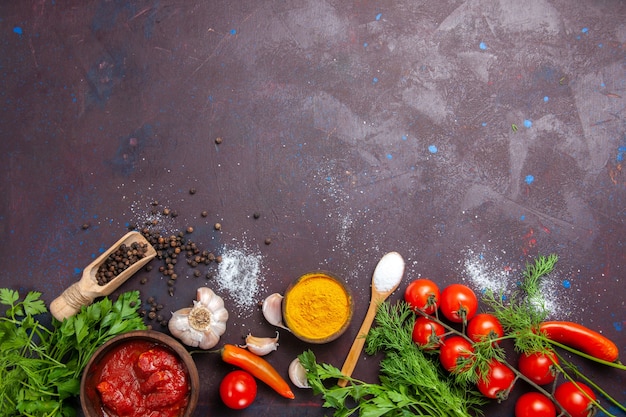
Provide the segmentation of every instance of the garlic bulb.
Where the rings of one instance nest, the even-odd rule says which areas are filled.
[[[269,296],[263,301],[262,306],[262,311],[263,315],[268,322],[273,325],[290,331],[284,324],[282,320],[282,302],[284,297],[278,293],[274,293]]]
[[[225,332],[228,313],[224,307],[224,303],[221,297],[217,296],[212,290],[206,287],[202,287],[197,290],[197,299],[193,301],[193,307],[189,308],[184,308],[172,313],[172,318],[169,320],[168,327],[172,335],[178,338],[186,345],[203,349],[209,349],[215,346],[219,341],[221,335]]]
[[[289,376],[292,383],[299,388],[311,388],[308,382],[307,373],[305,369],[297,357],[290,363],[288,371]]]
[[[279,334],[277,330],[276,337],[272,338],[268,337],[263,338],[261,337],[255,337],[250,334],[245,338],[246,344],[239,347],[246,348],[253,353],[259,356],[263,356],[273,351],[277,350],[278,345]]]

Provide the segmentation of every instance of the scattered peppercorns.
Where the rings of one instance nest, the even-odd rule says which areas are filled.
[[[214,225],[214,229],[218,231],[221,230],[222,227],[220,223],[215,223]]]
[[[266,245],[270,245],[272,242],[271,238],[267,237],[269,238],[266,238],[264,242]]]
[[[193,195],[197,192],[196,188],[193,188],[193,187],[189,189],[189,194]]]
[[[255,219],[259,219],[261,215],[260,214],[259,212],[254,212],[253,214],[253,218]]]
[[[218,137],[215,139],[215,143],[217,144],[221,144],[223,141],[224,140],[220,137]]]

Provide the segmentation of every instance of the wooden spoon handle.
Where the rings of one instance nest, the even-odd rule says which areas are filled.
[[[354,341],[343,365],[341,369],[341,373],[348,377],[352,375],[363,349],[367,335],[375,317],[378,305],[378,301],[372,300],[369,305],[366,315],[362,324]],[[340,379],[338,382],[339,387],[344,387],[347,385],[348,381],[344,379]]]

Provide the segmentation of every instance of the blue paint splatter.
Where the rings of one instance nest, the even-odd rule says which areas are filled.
[[[487,45],[483,42],[482,41],[479,45],[479,47],[481,50],[485,50],[487,49]]]
[[[618,152],[616,158],[616,159],[618,162],[622,162],[624,160],[624,156],[626,153],[626,146],[621,146],[619,147],[618,148]]]
[[[486,127],[487,126],[487,122],[482,122],[481,125],[482,127]]]
[[[408,139],[407,135],[403,135],[402,138],[403,141],[406,141]]]
[[[75,267],[74,270],[74,274],[77,275],[81,274],[82,273],[82,269]]]
[[[568,280],[564,280],[562,283],[563,287],[567,289],[571,288],[571,282]]]
[[[523,221],[527,218],[526,217],[525,215],[521,215],[520,218],[521,221]]]
[[[533,183],[535,179],[533,175],[527,175],[525,178],[525,182],[529,185]]]
[[[603,44],[601,43],[599,43],[598,46],[599,48],[603,48]]]
[[[582,33],[586,33],[590,30],[586,27],[585,27],[581,29]]]
[[[23,33],[23,29],[21,27],[17,26],[16,25],[13,29],[13,32],[19,35],[22,35]]]
[[[531,128],[532,126],[532,121],[531,121],[527,119],[523,121],[523,123],[526,128]]]
[[[543,100],[544,102],[548,102],[549,101],[549,97],[548,96],[544,96]]]
[[[379,21],[381,19],[382,15],[382,13],[378,13],[375,18],[376,21]]]
[[[437,153],[438,151],[438,150],[437,146],[433,145],[430,145],[428,148],[429,152],[433,154]]]
[[[372,84],[375,84],[380,80],[376,77],[374,77],[372,80]]]
[[[364,41],[363,46],[365,49],[368,45],[368,43],[366,42],[365,43]]]
[[[615,329],[618,331],[622,331],[623,329],[624,323],[622,322],[614,322],[613,324]]]
[[[235,35],[237,34],[237,30],[235,29],[231,29],[230,32],[231,35]]]
[[[390,160],[394,157],[390,154],[387,154],[386,157],[389,161]]]

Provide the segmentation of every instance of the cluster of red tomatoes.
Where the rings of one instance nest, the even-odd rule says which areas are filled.
[[[496,344],[505,336],[503,327],[497,317],[488,313],[477,314],[479,302],[475,292],[470,288],[462,284],[452,284],[440,291],[436,283],[428,279],[418,279],[411,282],[405,290],[404,299],[412,308],[420,313],[416,319],[412,335],[413,340],[417,345],[426,350],[438,351],[440,363],[448,372],[469,370],[475,350],[474,345],[478,342],[489,340]],[[495,359],[490,361],[487,375],[478,375],[477,389],[486,397],[501,400],[506,399],[516,380],[520,378],[540,386],[553,384],[557,375],[555,367],[558,363],[556,354],[533,353],[520,355],[517,368]],[[556,417],[557,411],[554,401],[572,417],[587,417],[592,409],[592,400],[596,399],[594,392],[587,386],[579,382],[564,382],[558,386],[550,396],[538,391],[527,392],[516,401],[515,417]],[[439,313],[452,324],[463,324],[464,332],[448,330],[438,317]]]

